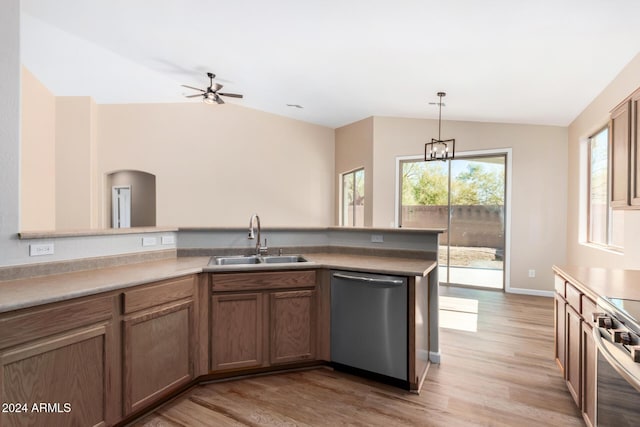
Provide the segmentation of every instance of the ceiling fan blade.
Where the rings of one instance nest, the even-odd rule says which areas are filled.
[[[198,88],[186,85],[180,85],[186,88],[187,88],[195,90],[202,92],[206,92],[205,90]]]
[[[225,102],[221,99],[223,98],[217,97],[216,97],[215,101],[219,104],[225,104]]]
[[[224,86],[218,83],[215,83],[215,89],[212,88],[213,91],[216,92],[222,88]]]
[[[218,95],[230,97],[237,98],[243,98],[243,95],[239,94],[227,93],[218,93]]]
[[[186,98],[190,98],[201,97],[204,95],[200,94],[196,94],[194,95],[185,95]]]

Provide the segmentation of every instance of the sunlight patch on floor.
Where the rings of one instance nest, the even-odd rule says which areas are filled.
[[[439,296],[439,306],[440,304],[439,317],[440,327],[450,329],[472,332],[477,332],[478,314],[478,300],[472,299],[443,296]]]

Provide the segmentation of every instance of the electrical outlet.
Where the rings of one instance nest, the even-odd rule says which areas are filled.
[[[164,245],[168,245],[175,244],[175,237],[173,236],[162,236],[161,239],[161,244]]]
[[[54,244],[52,243],[49,243],[45,244],[31,244],[29,247],[29,255],[31,256],[35,256],[50,255],[54,254]]]
[[[157,245],[157,238],[155,237],[143,237],[142,240],[142,246],[153,246]]]
[[[383,235],[372,234],[371,237],[371,242],[376,243],[383,243],[384,241]]]
[[[528,272],[528,277],[531,278],[535,278],[536,274],[536,273],[535,269],[529,269]]]

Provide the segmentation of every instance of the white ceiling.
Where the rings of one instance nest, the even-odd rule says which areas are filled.
[[[157,0],[153,2],[118,0],[22,0],[22,61],[56,96],[90,95],[99,103],[190,102],[183,95],[193,93],[179,85],[208,86],[207,71],[216,73],[226,92],[244,93],[245,99],[230,102],[331,127],[338,127],[372,115],[437,118],[437,107],[427,104],[437,100],[436,91],[447,91],[443,119],[560,125],[567,126],[640,50],[640,0],[395,0],[230,0]],[[289,108],[286,104],[301,104],[305,109]]]

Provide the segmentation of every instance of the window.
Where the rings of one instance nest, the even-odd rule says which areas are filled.
[[[619,249],[623,248],[623,238],[624,220],[623,211],[611,209],[609,202],[609,128],[605,128],[589,138],[588,148],[588,242],[598,245]]]
[[[342,191],[341,212],[341,225],[346,226],[364,226],[364,180],[365,176],[364,168],[342,174],[342,183],[341,187]]]

